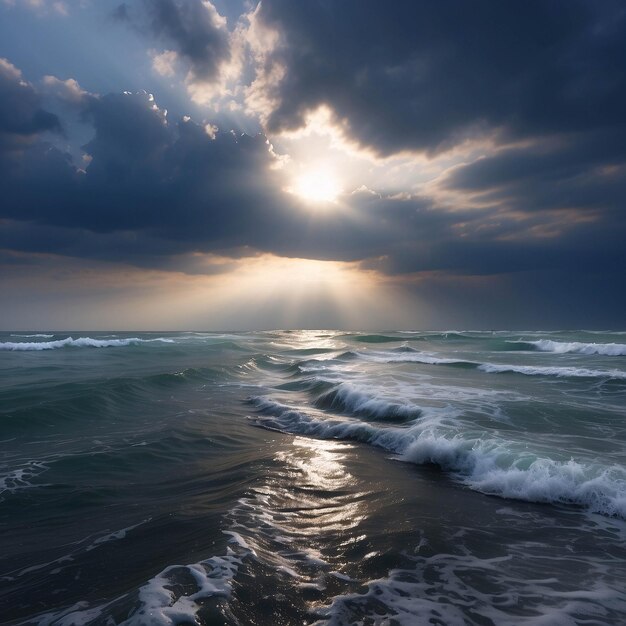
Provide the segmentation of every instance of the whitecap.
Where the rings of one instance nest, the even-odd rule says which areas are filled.
[[[536,349],[543,352],[564,353],[573,353],[589,355],[595,354],[609,356],[626,356],[626,344],[612,343],[594,343],[572,342],[560,342],[544,339],[533,341],[516,341],[511,343],[520,343],[532,345]]]
[[[0,350],[13,351],[38,351],[56,349],[67,347],[91,347],[98,348],[126,346],[143,343],[158,342],[173,343],[173,339],[163,338],[159,338],[146,340],[138,338],[112,339],[97,339],[89,337],[82,337],[75,339],[71,337],[59,340],[38,342],[0,342]]]

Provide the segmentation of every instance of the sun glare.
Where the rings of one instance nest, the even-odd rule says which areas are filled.
[[[320,168],[318,169],[310,169],[298,177],[289,191],[307,201],[315,203],[328,203],[335,202],[341,192],[341,188],[338,180],[332,173],[325,169]]]

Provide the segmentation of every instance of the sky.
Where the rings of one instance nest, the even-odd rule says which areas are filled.
[[[393,0],[262,0],[114,0],[0,0],[0,329],[164,329],[235,330],[285,328],[418,329],[626,328],[626,4],[620,0]]]

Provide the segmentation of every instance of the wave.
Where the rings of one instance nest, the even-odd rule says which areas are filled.
[[[537,502],[580,505],[594,512],[626,519],[626,469],[617,466],[609,467],[598,464],[581,463],[573,459],[565,462],[536,456],[525,450],[516,452],[513,445],[493,439],[450,437],[432,432],[424,432],[402,452],[403,460],[419,464],[432,463],[456,473],[466,485],[477,491],[506,498]]]
[[[378,447],[398,455],[402,460],[420,465],[432,464],[452,473],[470,488],[490,495],[535,502],[570,504],[582,506],[593,512],[626,519],[626,469],[616,466],[607,467],[598,463],[587,463],[571,460],[564,462],[531,454],[524,445],[489,437],[464,435],[458,428],[444,427],[440,422],[441,410],[431,409],[430,419],[420,420],[408,427],[380,427],[360,421],[348,422],[330,419],[317,419],[299,410],[263,397],[251,398],[261,414],[251,418],[256,425],[273,430],[328,439],[354,440]]]
[[[340,336],[342,337],[348,338],[358,342],[365,343],[383,343],[396,342],[410,340],[421,340],[421,337],[416,337],[404,338],[386,335],[375,334],[367,335],[361,335],[348,334]]]
[[[51,334],[48,334],[38,333],[36,334],[13,334],[9,335],[12,337],[33,338],[51,338],[55,335]]]
[[[334,410],[359,417],[365,417],[373,419],[398,420],[403,421],[416,419],[422,415],[422,409],[415,405],[390,402],[383,397],[372,395],[363,388],[345,383],[340,383],[339,385],[318,396],[314,403],[317,408]]]
[[[626,372],[618,370],[595,370],[583,368],[569,367],[560,367],[498,364],[488,363],[483,363],[478,366],[479,370],[489,373],[518,373],[528,375],[566,377],[598,378],[621,379],[626,379]]]
[[[562,353],[573,353],[589,355],[595,354],[607,356],[626,356],[626,344],[612,343],[594,343],[572,342],[558,342],[546,339],[532,341],[512,341],[508,343],[526,346],[526,349],[536,350],[544,352]]]
[[[453,359],[441,357],[437,357],[427,353],[422,353],[414,351],[398,353],[392,352],[359,352],[358,355],[365,360],[384,363],[418,363],[434,365],[456,365],[473,367],[479,365],[478,363],[461,359]]]
[[[151,339],[147,340],[138,338],[112,339],[96,339],[89,337],[82,337],[75,339],[68,337],[67,338],[58,340],[43,342],[0,342],[0,350],[13,351],[36,351],[56,349],[67,347],[93,347],[98,348],[128,346],[143,343],[157,342],[174,343],[174,339],[162,338]]]
[[[501,373],[517,373],[527,375],[584,378],[626,379],[626,372],[617,369],[609,370],[600,370],[584,368],[551,366],[518,365],[508,364],[484,363],[459,359],[454,359],[438,357],[425,353],[421,353],[414,351],[398,354],[393,350],[392,352],[386,352],[359,353],[359,355],[366,360],[385,363],[417,363],[431,365],[445,365],[470,368],[475,368],[484,372],[496,374]]]

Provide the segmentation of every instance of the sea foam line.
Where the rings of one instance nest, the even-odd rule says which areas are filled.
[[[58,340],[43,342],[0,342],[0,350],[13,351],[36,351],[56,349],[67,347],[90,347],[99,348],[128,346],[143,343],[157,342],[174,343],[174,339],[162,338],[151,339],[147,340],[138,338],[112,339],[102,340],[89,337],[82,337],[75,339],[71,337]]]

